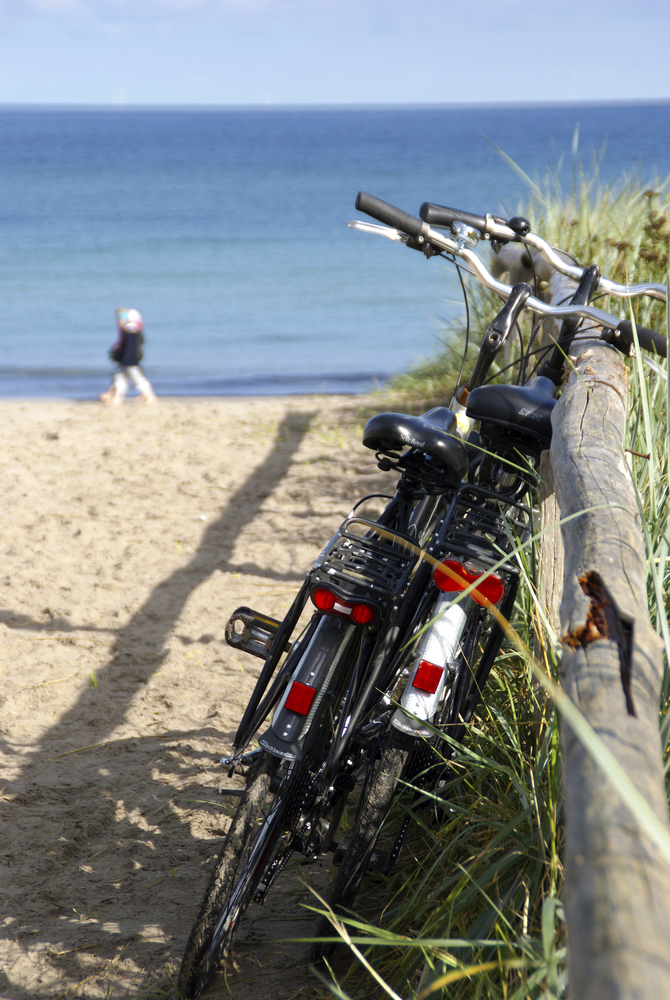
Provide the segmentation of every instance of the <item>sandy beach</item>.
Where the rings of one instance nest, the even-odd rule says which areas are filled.
[[[0,701],[2,849],[0,997],[6,1000],[53,998],[176,997],[174,981],[188,933],[232,806],[217,790],[230,783],[217,762],[227,749],[263,661],[233,651],[224,640],[224,626],[233,609],[244,604],[281,618],[308,566],[359,496],[391,486],[360,441],[362,397],[298,397],[294,398],[161,400],[154,408],[128,402],[122,409],[65,401],[0,401],[2,484],[0,597]],[[252,907],[226,975],[217,977],[212,995],[254,1000],[315,997],[324,991],[301,965],[303,950],[280,939],[310,933],[309,892],[295,873],[263,908]],[[330,869],[311,866],[300,877],[326,888]]]

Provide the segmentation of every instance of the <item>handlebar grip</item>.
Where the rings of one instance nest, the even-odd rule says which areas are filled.
[[[662,357],[667,357],[667,338],[651,329],[636,325],[636,330],[640,347],[652,353],[656,353]],[[624,320],[618,324],[617,329],[623,341],[629,346],[634,343],[633,327],[632,322],[628,320]]]
[[[420,218],[430,225],[449,227],[454,221],[461,222],[478,230],[482,233],[487,232],[487,223],[486,216],[477,215],[472,213],[427,202],[421,205],[419,212]]]
[[[360,191],[357,196],[355,205],[356,209],[387,225],[397,229],[411,236],[425,236],[429,227],[419,219],[384,201],[364,192]]]

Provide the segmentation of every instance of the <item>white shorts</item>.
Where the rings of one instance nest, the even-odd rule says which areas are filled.
[[[151,385],[142,372],[139,366],[121,366],[118,371],[114,374],[113,383],[117,393],[120,397],[124,397],[128,391],[129,383],[132,383],[137,390],[144,395],[153,395],[153,391]]]

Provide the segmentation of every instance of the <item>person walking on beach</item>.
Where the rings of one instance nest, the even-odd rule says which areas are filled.
[[[139,399],[148,404],[157,402],[152,387],[139,366],[143,353],[143,321],[140,313],[136,309],[118,308],[116,312],[118,334],[117,341],[110,350],[110,358],[120,366],[113,376],[112,384],[107,392],[101,394],[99,400],[106,405],[119,405],[123,403],[131,381],[140,393]]]

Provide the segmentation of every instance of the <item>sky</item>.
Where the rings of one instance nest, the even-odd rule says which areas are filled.
[[[439,103],[670,99],[670,3],[666,0],[560,0],[298,0],[0,0],[0,103],[174,105]]]

